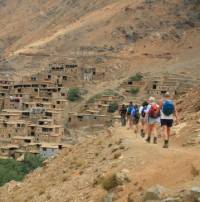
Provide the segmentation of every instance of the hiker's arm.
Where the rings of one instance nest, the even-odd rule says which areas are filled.
[[[175,107],[174,114],[175,117],[177,122],[179,123],[178,112],[177,114],[176,106],[173,107]]]
[[[159,103],[159,109],[162,110],[163,104],[163,100],[160,100]]]

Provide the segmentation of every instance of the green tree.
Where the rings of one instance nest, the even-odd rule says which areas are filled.
[[[110,103],[108,107],[108,111],[109,113],[113,113],[118,110],[118,103],[116,102],[112,102],[114,103]]]
[[[137,73],[133,76],[131,78],[130,76],[130,81],[141,81],[143,77],[141,74]]]
[[[77,88],[70,88],[68,92],[67,97],[68,100],[73,102],[78,100],[81,99],[81,93],[79,89]]]
[[[130,91],[131,94],[134,95],[138,94],[139,92],[139,88],[132,88]]]

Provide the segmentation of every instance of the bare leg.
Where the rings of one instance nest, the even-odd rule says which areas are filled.
[[[167,126],[163,126],[163,130],[164,140],[164,144],[163,148],[168,148],[169,137],[170,129],[169,130]]]
[[[157,135],[158,125],[156,124],[155,123],[153,127],[154,137],[154,144],[157,144]]]
[[[154,125],[150,124],[148,126],[148,136],[146,140],[149,144],[150,143],[152,131],[153,130],[153,126]]]

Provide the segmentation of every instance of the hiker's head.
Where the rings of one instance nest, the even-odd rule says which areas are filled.
[[[155,102],[155,98],[154,97],[150,97],[148,100],[148,103],[152,103]]]
[[[165,93],[165,98],[168,99],[170,98],[170,93],[168,92]]]
[[[125,104],[122,104],[122,108],[125,108]]]
[[[144,101],[142,105],[144,107],[148,105],[148,102],[146,101]]]
[[[132,100],[129,104],[129,105],[133,105],[133,104]]]

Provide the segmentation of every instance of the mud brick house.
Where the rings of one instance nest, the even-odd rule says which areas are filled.
[[[128,80],[128,81],[122,84],[122,86],[125,90],[125,91],[129,93],[131,90],[131,89],[135,88],[133,89],[139,89],[146,86],[146,82],[142,80],[143,81],[132,81]]]
[[[16,145],[23,146],[25,144],[34,142],[34,137],[28,136],[15,136],[11,138],[11,143]]]
[[[7,92],[11,92],[10,91],[14,83],[14,81],[10,80],[8,80],[0,79],[0,92],[5,92],[3,93]]]
[[[40,97],[46,97],[50,98],[53,96],[53,92],[54,93],[58,94],[61,90],[61,87],[56,87],[52,86],[52,87],[39,88],[38,95]]]
[[[44,115],[47,119],[53,119],[55,124],[58,124],[62,122],[62,117],[63,119],[62,115],[63,109],[55,109],[51,110],[47,110]]]
[[[25,136],[27,133],[27,126],[26,122],[21,120],[16,120],[18,121],[1,121],[0,124],[0,137],[7,138],[12,138],[14,136],[18,135]]]
[[[7,94],[6,92],[0,92],[0,98],[4,98],[8,95]]]
[[[105,76],[105,72],[98,72],[97,73],[96,68],[92,67],[90,68],[81,68],[80,71],[81,75],[81,79],[83,79],[85,81],[99,80],[104,78]]]
[[[38,154],[40,149],[41,143],[37,143],[33,142],[32,143],[28,143],[23,145],[21,148],[27,152],[30,153],[34,153]]]
[[[59,151],[59,146],[54,144],[42,143],[40,147],[40,151],[39,151],[41,156],[45,158],[50,158],[48,157],[55,156]]]
[[[94,68],[81,68],[81,78],[86,81],[89,81],[93,80],[94,77],[96,73],[96,69]]]
[[[67,106],[68,102],[68,100],[60,99],[53,101],[53,108],[56,109],[63,109]]]
[[[38,94],[38,92],[40,88],[44,88],[51,87],[53,84],[51,82],[47,81],[43,81],[41,82],[38,81],[34,82],[18,83],[13,85],[13,90],[12,88],[13,93],[25,93],[30,94],[34,96],[37,96]]]
[[[0,111],[4,109],[4,102],[5,98],[1,98],[0,96]]]
[[[0,153],[1,157],[4,156],[2,157],[12,158],[10,157],[14,158],[15,151],[20,148],[19,147],[18,145],[8,144],[9,145],[4,145],[0,147]]]
[[[107,125],[111,123],[112,117],[108,115],[91,114],[72,113],[69,113],[68,116],[68,126],[71,127],[77,128],[80,127],[88,126],[92,126],[100,124]]]
[[[64,129],[62,125],[37,125],[36,134],[36,140],[40,142],[61,142],[61,140],[64,135]]]
[[[17,120],[21,119],[21,115],[22,111],[19,110],[5,109],[0,113],[0,118],[3,118],[3,120],[8,121],[19,121]]]
[[[30,136],[35,137],[36,135],[37,124],[31,123],[27,125],[27,135]]]
[[[7,109],[21,109],[22,107],[22,103],[23,101],[22,97],[14,96],[9,96],[5,98],[4,99],[4,108]]]

